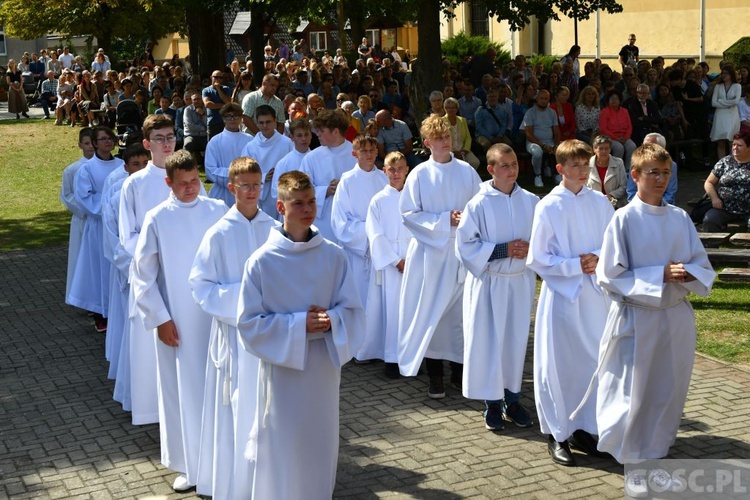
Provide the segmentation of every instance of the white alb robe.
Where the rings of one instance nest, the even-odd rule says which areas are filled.
[[[569,419],[581,400],[596,369],[599,344],[602,336],[610,301],[595,282],[597,276],[583,274],[579,255],[590,253],[599,255],[604,232],[615,210],[606,197],[584,186],[577,195],[559,184],[537,204],[526,265],[544,280],[539,297],[535,322],[534,361],[534,382],[536,407],[542,433],[551,435],[559,442],[566,440],[576,429],[596,434],[595,404],[592,400],[580,410],[574,419]]]
[[[96,156],[81,165],[74,178],[74,191],[76,201],[86,216],[82,241],[70,294],[65,302],[71,305],[106,316],[108,305],[110,263],[105,258],[103,252],[103,229],[101,215],[103,187],[107,176],[124,163],[121,159],[114,157],[110,160],[103,160]]]
[[[475,170],[467,163],[453,158],[449,163],[440,164],[431,158],[414,168],[407,178],[401,195],[399,208],[405,225],[414,237],[408,247],[400,299],[398,360],[401,373],[406,376],[415,376],[424,357],[446,360],[463,363],[462,301],[465,271],[455,254],[455,227],[450,225],[451,211],[464,209],[467,202],[478,192],[481,181]]]
[[[278,190],[277,188],[279,177],[288,171],[301,170],[302,166],[302,161],[306,155],[310,152],[309,148],[305,153],[301,153],[294,148],[278,162],[275,168],[272,182],[270,195],[272,200],[277,200],[278,196]],[[280,216],[278,218],[280,221]]]
[[[412,236],[402,221],[399,209],[400,192],[388,185],[373,197],[369,205],[365,225],[372,265],[372,273],[370,277],[366,306],[366,336],[361,348],[356,354],[356,358],[361,360],[374,359],[381,359],[388,363],[398,363],[398,326],[400,293],[403,275],[396,266],[406,255],[408,245]]]
[[[333,147],[321,146],[313,150],[303,158],[301,170],[310,176],[311,180],[315,187],[317,211],[315,225],[323,237],[338,243],[331,225],[331,217],[333,196],[326,197],[326,192],[332,180],[341,178],[344,173],[352,169],[358,161],[352,154],[352,142],[344,141],[341,145]]]
[[[270,231],[269,240],[250,257],[243,275],[238,312],[238,328],[241,346],[260,358],[259,391],[254,427],[247,451],[255,460],[253,499],[331,499],[335,484],[339,436],[339,390],[341,366],[351,359],[361,343],[365,329],[364,311],[359,301],[344,250],[316,233],[308,242],[292,242],[276,228]],[[306,331],[307,310],[312,304],[325,308],[331,320],[331,331],[309,335]]]
[[[132,411],[132,425],[141,425],[159,422],[156,371],[156,352],[154,346],[154,330],[145,328],[136,307],[132,287],[130,285],[128,299],[128,323],[123,339],[128,339],[129,345],[121,350],[121,354],[129,356],[121,361],[129,366],[123,366],[121,371],[129,369],[130,377],[118,377],[115,383],[114,398],[124,404],[129,400]],[[155,165],[150,160],[146,167],[127,178],[122,186],[118,222],[120,243],[131,259],[131,266],[128,280],[132,281],[133,268],[132,260],[144,220],[147,212],[167,199],[172,191],[165,182],[166,170]]]
[[[244,148],[241,155],[250,157],[257,161],[261,168],[262,174],[263,186],[259,200],[259,205],[261,209],[274,219],[278,219],[279,215],[276,206],[276,198],[271,195],[272,191],[273,181],[266,181],[266,176],[270,170],[275,168],[279,162],[283,158],[294,149],[294,145],[290,139],[277,131],[274,131],[273,137],[267,139],[262,133],[258,133]]]
[[[85,221],[85,213],[77,203],[76,204],[73,184],[75,175],[82,164],[89,159],[82,157],[68,166],[63,170],[60,197],[61,201],[67,210],[71,212],[71,217],[69,235],[69,242],[67,266],[65,298],[69,296],[81,243]]]
[[[464,363],[462,389],[464,397],[489,401],[503,399],[505,389],[515,393],[520,393],[530,325],[530,317],[535,293],[536,275],[526,267],[525,259],[506,258],[489,261],[496,244],[505,243],[518,239],[529,242],[535,207],[540,200],[537,196],[516,185],[510,195],[495,189],[491,180],[482,184],[479,193],[467,204],[456,232],[456,253],[468,271],[465,283],[463,303],[464,347]]]
[[[246,459],[244,455],[255,409],[257,394],[258,359],[243,349],[238,350],[237,331],[237,307],[244,268],[248,257],[267,240],[269,231],[279,223],[261,211],[250,221],[233,206],[222,219],[207,231],[196,254],[189,280],[194,299],[206,313],[212,316],[203,411],[197,493],[211,496],[215,499],[249,498],[252,491],[253,464]]]
[[[358,165],[342,175],[333,198],[331,218],[332,231],[346,252],[349,259],[351,272],[356,284],[362,304],[366,303],[371,267],[365,223],[368,209],[371,199],[389,183],[388,179],[382,171],[374,167],[370,172],[362,170]]]
[[[598,283],[613,299],[601,345],[598,370],[597,417],[600,450],[611,453],[620,463],[641,459],[656,459],[666,456],[676,437],[687,395],[695,355],[696,333],[694,312],[686,297],[691,292],[704,296],[709,293],[715,276],[703,246],[689,217],[683,210],[671,205],[656,206],[644,204],[637,195],[625,208],[618,210],[606,230],[597,272]],[[663,283],[664,266],[670,262],[682,262],[695,281],[683,283]]]
[[[228,190],[230,162],[241,156],[244,148],[254,137],[243,132],[231,132],[225,129],[217,135],[212,137],[208,143],[206,148],[204,161],[206,178],[213,183],[208,196],[212,198],[221,199],[230,207],[235,203],[235,197]]]
[[[157,364],[161,457],[162,464],[171,469],[185,474],[189,484],[196,484],[200,446],[200,433],[211,316],[202,311],[191,295],[188,279],[197,250],[206,231],[222,217],[228,208],[222,201],[200,196],[190,203],[182,203],[172,193],[168,199],[147,213],[134,255],[134,270],[131,282],[138,310],[147,329],[153,329],[169,320],[173,321],[179,336],[179,346],[169,347],[155,336]]]
[[[108,320],[107,331],[105,342],[105,357],[110,363],[108,378],[112,379],[116,378],[121,341],[127,318],[127,283],[130,258],[125,254],[119,241],[119,234],[117,217],[119,213],[119,204],[121,188],[128,174],[123,166],[112,172],[105,181],[102,200],[103,253],[110,265]]]

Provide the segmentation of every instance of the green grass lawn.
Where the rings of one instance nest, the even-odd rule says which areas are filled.
[[[67,244],[70,215],[64,208],[59,199],[62,172],[66,166],[80,157],[77,141],[79,128],[54,126],[52,121],[28,120],[0,120],[0,234],[0,251],[62,245]],[[750,323],[747,312],[750,301],[750,284],[738,284],[717,282],[710,296],[706,298],[692,296],[691,300],[696,312],[698,331],[698,350],[725,361],[741,364],[750,364]],[[552,187],[547,185],[545,192]]]

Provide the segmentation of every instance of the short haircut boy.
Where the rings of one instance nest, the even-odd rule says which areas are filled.
[[[143,136],[146,140],[150,140],[150,133],[155,130],[160,130],[166,128],[174,129],[174,123],[170,115],[162,114],[157,115],[153,114],[146,117],[143,124]]]
[[[171,154],[167,157],[165,166],[167,175],[170,180],[174,180],[174,174],[176,170],[191,171],[198,168],[197,162],[193,156],[189,151],[182,149]]]
[[[224,105],[220,110],[220,114],[222,117],[228,114],[233,113],[238,116],[242,114],[242,107],[237,103],[231,102]]]
[[[311,126],[309,120],[306,118],[298,118],[293,120],[289,125],[289,133],[293,136],[296,131],[299,130],[311,131]]]
[[[574,139],[572,140],[563,141],[557,148],[555,152],[556,160],[558,164],[562,165],[571,160],[577,160],[584,159],[587,161],[594,155],[592,147],[580,140]]]
[[[84,127],[86,128],[82,128],[79,132],[79,136],[78,141],[79,143],[83,142],[83,139],[87,137],[93,142],[94,135],[93,134],[93,129],[88,127]]]
[[[260,105],[256,110],[255,115],[256,119],[262,116],[270,116],[274,119],[276,119],[276,112],[271,106],[267,105]]]
[[[354,138],[353,143],[353,150],[359,151],[366,146],[370,146],[377,149],[378,145],[377,139],[369,135],[359,135]]]
[[[245,156],[237,158],[230,163],[229,172],[229,182],[233,183],[238,176],[245,173],[250,173],[262,175],[262,170],[257,161],[252,158]]]
[[[122,156],[123,161],[127,164],[129,163],[130,159],[143,156],[150,159],[151,157],[150,151],[146,150],[141,143],[136,143],[127,147]]]
[[[515,153],[511,146],[503,143],[498,143],[491,146],[488,150],[486,154],[487,163],[491,165],[495,165],[499,160],[499,156],[507,154],[515,154]]]
[[[395,165],[400,160],[406,161],[405,155],[399,151],[394,151],[387,154],[384,160],[384,166],[390,166]]]
[[[444,137],[451,134],[448,126],[441,116],[433,114],[424,120],[420,129],[420,133],[423,139],[432,140],[432,139]]]
[[[340,132],[342,137],[344,136],[349,126],[349,118],[343,110],[339,109],[334,110],[324,109],[319,111],[314,119],[313,124],[316,129],[327,128],[325,129],[333,130],[338,129]]]
[[[642,171],[644,167],[653,163],[666,164],[671,166],[672,162],[672,158],[668,152],[658,144],[649,143],[645,143],[635,150],[631,158],[631,171]]]
[[[288,200],[292,193],[296,191],[314,190],[314,186],[311,181],[308,175],[300,171],[295,170],[283,174],[279,179],[277,187],[278,191],[278,199],[282,201]]]

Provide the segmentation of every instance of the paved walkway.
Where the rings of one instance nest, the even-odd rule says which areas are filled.
[[[107,365],[103,358],[104,336],[95,333],[86,315],[63,304],[66,248],[53,248],[0,254],[0,498],[195,498],[172,493],[170,486],[175,476],[159,464],[158,426],[132,427],[129,417],[111,398],[113,382],[106,379]],[[456,499],[461,498],[622,498],[622,466],[578,455],[580,466],[569,470],[549,461],[544,441],[537,429],[508,428],[497,435],[484,430],[480,403],[464,400],[454,389],[443,401],[428,400],[425,377],[389,381],[381,375],[382,365],[347,365],[343,370],[341,412],[341,445],[336,498],[369,499],[382,498]],[[671,458],[750,458],[750,374],[698,356],[685,415]],[[524,393],[532,395],[529,356]],[[532,409],[529,397],[522,402]]]

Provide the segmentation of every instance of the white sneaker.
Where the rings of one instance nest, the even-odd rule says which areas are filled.
[[[648,496],[648,490],[646,477],[642,472],[644,471],[628,471],[625,476],[624,491],[627,496],[634,498],[642,498]]]
[[[544,176],[547,177],[551,177],[552,175],[551,168],[549,167],[545,167],[544,170]]]
[[[540,175],[536,175],[534,179],[534,183],[535,187],[543,187],[544,183],[543,185],[542,177]]]
[[[556,174],[554,178],[555,182],[560,183],[562,180],[562,176],[560,174]]]
[[[189,485],[186,475],[178,475],[174,481],[172,487],[175,492],[184,492],[191,489],[196,485]]]

